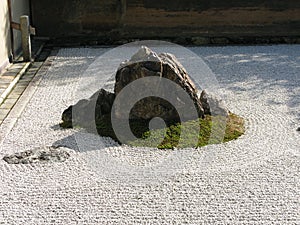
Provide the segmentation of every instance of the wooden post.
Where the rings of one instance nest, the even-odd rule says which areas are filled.
[[[25,15],[24,15],[20,17],[20,26],[22,42],[23,56],[24,61],[28,62],[31,61],[31,43],[30,32],[30,28],[29,17]]]

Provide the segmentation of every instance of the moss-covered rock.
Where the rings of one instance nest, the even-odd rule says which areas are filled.
[[[212,116],[206,115],[205,119],[199,118],[198,120],[194,120],[181,123],[175,123],[166,127],[165,129],[149,130],[148,125],[150,121],[135,120],[130,122],[130,126],[133,133],[138,139],[130,141],[130,139],[127,144],[132,146],[151,147],[156,147],[162,149],[195,147],[201,147],[210,144],[216,144],[222,142],[226,142],[237,139],[239,137],[245,132],[244,123],[244,119],[234,114],[230,113],[228,117],[225,118],[220,116]],[[119,142],[111,125],[110,117],[103,117],[97,125],[98,135],[110,137]],[[180,139],[182,133],[188,134],[197,132],[199,134],[195,145],[195,135],[184,135],[185,139]],[[163,141],[158,144],[156,143],[163,138]],[[119,127],[123,127],[121,123]]]
[[[63,113],[61,126],[65,128],[76,127],[84,128],[90,132],[96,132],[102,136],[110,137],[120,143],[135,146],[166,148],[171,148],[200,147],[205,145],[218,143],[235,139],[244,133],[244,123],[243,119],[229,111],[222,100],[203,90],[199,98],[199,93],[193,81],[179,62],[174,55],[166,53],[157,54],[146,47],[142,47],[130,60],[122,62],[116,74],[114,92],[112,93],[101,88],[88,99],[82,99],[76,104],[67,108]],[[165,122],[166,128],[158,127],[149,131],[149,124],[152,119],[157,117],[161,118]],[[117,125],[117,130],[113,129],[111,115],[114,119],[114,125]],[[126,111],[126,106],[130,106],[130,112]],[[131,86],[134,83],[140,81],[139,85]],[[135,96],[143,96],[139,99],[135,100]],[[132,134],[128,130],[128,121]],[[135,105],[130,105],[132,100]],[[118,130],[118,135],[114,132]],[[153,91],[148,93],[149,89]]]

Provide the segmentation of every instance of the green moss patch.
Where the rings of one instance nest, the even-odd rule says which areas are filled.
[[[223,142],[227,142],[236,139],[244,134],[244,119],[234,114],[230,113],[228,117],[212,116],[206,115],[204,119],[200,119],[181,123],[175,123],[164,129],[153,130],[149,131],[148,126],[148,121],[130,121],[130,126],[133,133],[139,139],[129,141],[125,144],[132,146],[149,147],[156,147],[160,149],[182,148],[191,147],[201,147],[210,144],[217,144]],[[109,116],[105,116],[97,121],[97,130],[99,135],[110,137],[117,141],[118,140],[113,130]],[[120,124],[118,129],[122,129],[122,124]]]

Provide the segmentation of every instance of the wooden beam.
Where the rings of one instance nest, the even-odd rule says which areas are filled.
[[[17,30],[21,30],[20,24],[19,23],[11,22],[11,26],[12,28]]]
[[[21,30],[21,27],[19,23],[11,22],[11,26],[12,28],[17,30]],[[30,35],[35,35],[36,33],[36,29],[34,27],[30,26],[29,29],[30,31]]]

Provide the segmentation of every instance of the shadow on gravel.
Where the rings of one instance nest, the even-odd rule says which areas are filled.
[[[76,142],[75,136],[74,134],[69,136],[68,136],[64,138],[53,143],[52,146],[57,147],[64,147],[69,148],[75,151],[79,151],[79,150],[78,146]]]
[[[99,135],[89,134],[91,133],[81,132],[79,131],[74,134],[68,136],[62,139],[56,141],[51,145],[54,147],[63,147],[71,149],[78,152],[98,151],[106,148],[120,145],[116,142],[115,142],[108,137],[100,137]],[[91,145],[91,143],[96,143],[95,145]],[[95,142],[92,141],[94,140]]]
[[[278,99],[277,96],[268,96],[267,104],[274,105],[283,105],[289,107],[289,114],[296,116],[300,120],[300,113],[299,109],[300,103],[300,59],[299,55],[300,49],[300,45],[277,45],[273,46],[245,46],[241,47],[239,46],[217,47],[213,50],[217,53],[213,55],[210,48],[191,48],[197,55],[201,55],[206,63],[211,66],[219,81],[228,89],[238,93],[248,92],[253,88],[253,100],[262,95],[267,95],[269,90],[272,90],[278,92],[278,96],[281,96],[280,91],[287,91],[289,98],[286,100]],[[223,74],[230,74],[230,80],[229,78]],[[242,72],[244,74],[237,74]],[[248,84],[244,86],[245,82]]]

